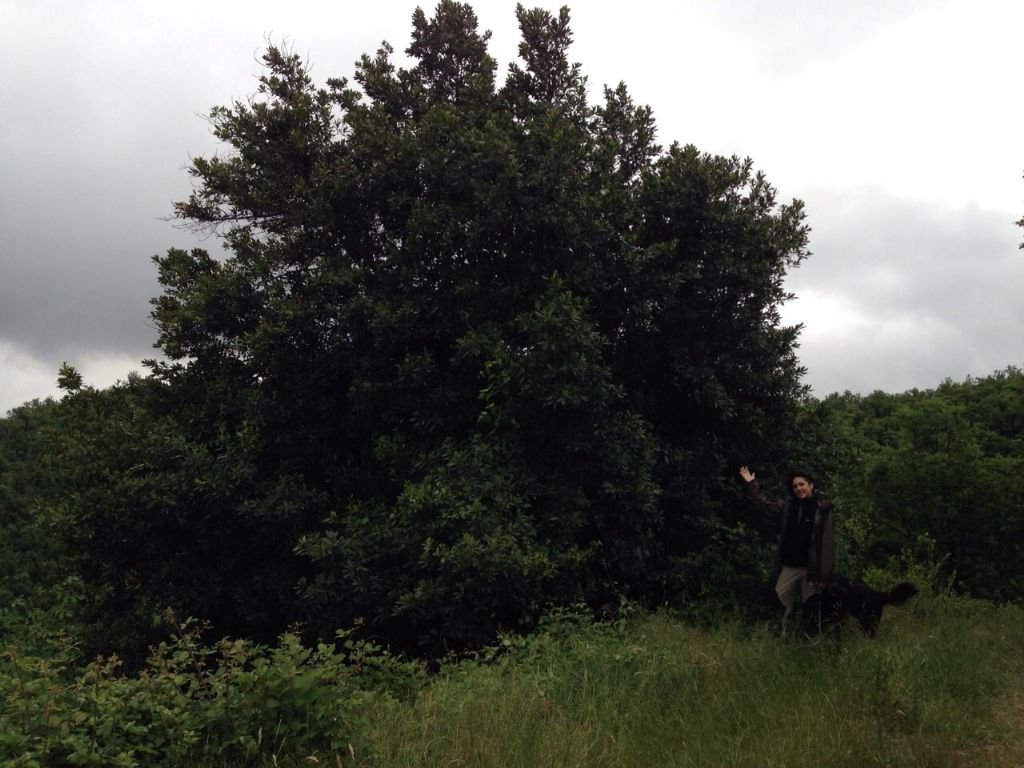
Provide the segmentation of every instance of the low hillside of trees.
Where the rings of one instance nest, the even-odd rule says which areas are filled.
[[[834,395],[808,403],[808,415],[820,433],[818,452],[829,489],[841,507],[849,560],[855,569],[889,561],[907,548],[917,548],[922,556],[940,556],[943,572],[960,591],[982,598],[1003,601],[1019,601],[1024,595],[1024,490],[1020,481],[1024,471],[1024,372],[1012,366],[989,376],[960,382],[944,381],[936,389],[898,394]]]

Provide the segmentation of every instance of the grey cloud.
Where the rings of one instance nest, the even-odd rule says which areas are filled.
[[[984,375],[1024,360],[1024,295],[1024,255],[1018,249],[1020,234],[1009,214],[969,206],[958,210],[897,199],[875,192],[851,192],[836,200],[834,193],[821,193],[807,200],[813,225],[811,258],[790,276],[787,285],[796,295],[806,295],[787,310],[787,320],[806,323],[800,354],[817,395],[847,389],[864,392],[880,389],[889,391],[933,387],[946,377],[961,379],[968,375]]]
[[[80,366],[88,382],[105,386],[143,358],[155,355],[149,300],[159,289],[151,257],[172,247],[219,249],[217,240],[202,241],[162,220],[191,189],[185,167],[191,156],[206,156],[220,150],[203,117],[213,105],[244,99],[255,90],[259,54],[274,29],[316,55],[315,77],[350,75],[354,59],[388,37],[404,48],[413,4],[384,0],[372,20],[362,13],[345,23],[352,10],[299,0],[287,9],[266,1],[209,4],[184,0],[171,6],[112,4],[85,0],[71,4],[44,1],[4,5],[0,42],[4,66],[0,97],[5,109],[0,124],[0,365],[0,414],[26,399],[26,393],[52,394],[57,368],[64,359]]]
[[[184,167],[190,157],[218,150],[203,118],[209,108],[252,93],[265,34],[288,38],[312,59],[314,80],[351,75],[356,58],[388,39],[400,53],[408,43],[412,1],[379,0],[372,13],[353,13],[349,5],[299,0],[287,6],[265,0],[213,3],[184,0],[173,5],[39,2],[6,3],[0,35],[5,76],[0,81],[0,322],[0,412],[16,404],[39,381],[40,396],[49,392],[62,359],[81,365],[89,382],[105,386],[121,365],[154,354],[148,299],[159,292],[151,256],[173,246],[217,249],[159,219],[190,191]],[[816,391],[932,386],[944,377],[983,373],[1022,359],[1021,266],[1019,211],[932,208],[870,192],[801,191],[799,184],[829,162],[849,142],[871,143],[879,137],[832,113],[815,141],[787,126],[815,104],[815,81],[803,77],[924,8],[940,13],[929,0],[848,5],[799,0],[782,8],[752,0],[721,3],[640,4],[624,19],[621,4],[588,1],[573,9],[578,43],[573,50],[596,86],[625,79],[640,101],[655,105],[664,142],[695,140],[703,150],[751,153],[780,185],[780,193],[805,198],[811,218],[813,256],[788,282],[801,297],[786,315],[808,323],[800,353]],[[494,30],[495,52],[503,67],[515,54],[514,2],[474,1],[483,26]],[[1008,79],[994,67],[988,86],[996,94]],[[849,189],[851,181],[836,174],[829,187]],[[717,64],[756,62],[756,72]],[[757,100],[774,87],[784,88],[776,99]],[[1018,154],[1008,157],[1008,167],[1024,168]],[[947,201],[971,190],[944,190]],[[863,117],[871,119],[871,103],[862,104]]]
[[[779,4],[753,0],[735,0],[734,2],[696,3],[696,9],[705,13],[730,35],[742,39],[747,49],[756,51],[758,71],[781,77],[791,76],[840,56],[870,40],[894,24],[935,7],[931,0],[904,0],[900,2],[856,3],[824,3],[817,0],[791,0],[785,4],[785,12],[780,12]],[[694,5],[688,3],[683,8],[691,11]]]

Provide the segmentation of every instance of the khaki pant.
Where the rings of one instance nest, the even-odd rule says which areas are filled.
[[[820,588],[808,581],[806,568],[795,568],[783,565],[774,589],[785,609],[782,621],[783,632],[785,632],[788,618],[796,605],[798,596],[801,604],[811,596],[820,592]]]

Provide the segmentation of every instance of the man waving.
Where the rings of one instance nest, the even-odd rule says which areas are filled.
[[[832,573],[834,565],[834,505],[815,494],[813,479],[809,473],[800,471],[791,472],[787,479],[788,498],[782,501],[769,500],[763,496],[755,475],[747,466],[742,466],[738,472],[746,485],[747,495],[764,514],[779,520],[780,534],[776,557],[776,578],[775,590],[785,610],[783,618],[783,631],[798,598],[802,605],[812,595],[820,592],[822,580]]]

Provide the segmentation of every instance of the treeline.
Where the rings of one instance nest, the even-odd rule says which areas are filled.
[[[269,642],[293,626],[313,640],[352,626],[396,648],[428,656],[487,644],[502,630],[529,630],[553,606],[582,604],[601,614],[625,599],[650,604],[750,603],[769,576],[773,531],[754,521],[741,496],[736,467],[753,463],[764,480],[794,465],[816,468],[842,508],[852,571],[877,564],[922,541],[963,588],[1002,600],[1021,597],[1018,508],[1020,372],[923,393],[808,399],[795,351],[799,329],[781,324],[785,274],[806,256],[807,231],[800,202],[783,203],[750,161],[706,155],[691,146],[657,146],[653,116],[620,85],[590,105],[582,69],[568,58],[569,16],[519,8],[520,56],[502,83],[471,8],[445,0],[431,17],[414,13],[409,69],[395,67],[388,45],[357,63],[354,88],[341,78],[316,88],[298,56],[271,46],[257,95],[210,113],[226,154],[192,161],[195,192],[175,208],[182,222],[220,235],[229,256],[173,249],[154,259],[163,293],[152,301],[162,359],[148,362],[149,373],[101,391],[85,386],[72,366],[60,371],[61,401],[28,404],[0,421],[3,626],[30,634],[42,613],[73,632],[86,653],[118,651],[132,662],[165,636],[164,611],[211,622],[213,633]]]
[[[1019,601],[1024,595],[1024,410],[1024,371],[1013,366],[987,377],[959,382],[945,381],[935,389],[894,394],[878,392],[865,396],[835,394],[809,403],[807,416],[817,427],[821,464],[827,475],[827,487],[839,501],[850,563],[856,569],[888,562],[906,549],[917,550],[918,558],[941,560],[941,571],[957,589],[976,597],[1001,601]]]
[[[271,631],[275,628],[256,603],[267,587],[238,578],[236,559],[202,562],[215,536],[236,537],[222,546],[280,576],[282,566],[272,558],[277,542],[267,541],[258,514],[247,530],[212,516],[187,539],[184,527],[135,516],[125,499],[144,499],[158,480],[165,488],[148,503],[169,504],[182,493],[200,494],[203,486],[227,475],[258,483],[258,477],[225,452],[205,454],[140,419],[152,380],[133,378],[108,390],[78,389],[61,400],[27,403],[0,419],[0,559],[0,615],[6,636],[41,634],[58,626],[70,628],[94,650],[139,649],[167,627],[158,619],[165,608],[214,620],[220,632],[249,632],[214,600],[230,593]],[[906,560],[935,564],[937,578],[959,592],[984,599],[1020,602],[1024,590],[1024,371],[1012,367],[989,376],[899,394],[837,395],[802,400],[796,420],[806,438],[803,465],[815,471],[819,485],[839,506],[840,568],[858,577],[872,568],[897,571]],[[683,568],[674,592],[635,590],[630,597],[651,603],[748,599],[767,578],[773,530],[760,528],[739,498],[724,504],[703,552],[671,553],[681,562],[699,562],[707,567],[687,585]],[[304,619],[306,580],[275,583],[283,601],[297,606],[276,628]],[[447,616],[442,613],[426,633],[445,637]],[[736,484],[729,466],[708,483]],[[168,579],[165,589],[143,592],[147,579]],[[176,470],[145,478],[161,460]],[[301,534],[289,543],[302,553]],[[536,611],[558,604],[556,595]],[[367,618],[338,617],[360,625]],[[107,623],[94,624],[100,610]],[[570,603],[580,592],[561,596]],[[141,600],[152,613],[141,614]],[[713,561],[731,548],[730,557]]]

